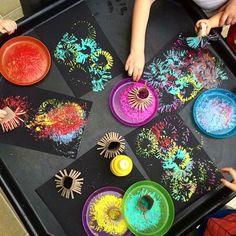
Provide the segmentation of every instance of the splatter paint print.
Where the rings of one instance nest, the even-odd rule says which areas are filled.
[[[24,121],[18,128],[0,138],[2,142],[21,146],[64,156],[64,157],[75,158],[77,155],[84,129],[87,124],[88,115],[92,104],[89,102],[64,95],[35,88],[29,88],[25,89],[17,88],[6,84],[3,93],[9,96],[6,98],[2,98],[3,101],[2,106],[8,105],[12,110],[18,109],[26,112],[19,117]]]
[[[89,10],[85,4],[81,3],[74,7],[57,16],[57,20],[53,19],[38,27],[36,31],[42,40],[48,47],[58,68],[74,94],[79,97],[91,91],[96,92],[102,92],[105,88],[108,82],[122,71],[123,66],[120,60]],[[63,22],[59,28],[58,26],[58,22]]]
[[[178,206],[187,202],[196,200],[198,198],[203,194],[217,187],[220,183],[220,173],[206,154],[202,148],[202,144],[199,144],[191,132],[183,123],[179,116],[175,115],[164,117],[160,115],[147,125],[132,132],[125,137],[126,139],[149,176],[153,180],[164,184],[175,201]],[[207,171],[203,171],[199,174],[202,169],[208,170]]]
[[[88,72],[90,76],[92,91],[97,92],[104,90],[105,85],[112,77],[110,70],[113,66],[113,59],[112,55],[108,52],[99,47],[98,42],[97,44],[96,39],[90,38],[96,35],[95,30],[93,33],[89,32],[87,38],[78,38],[73,34],[65,33],[62,38],[57,45],[54,54],[55,59],[69,68],[69,72],[82,68],[87,74]],[[91,23],[83,22],[89,25]]]
[[[76,140],[80,142],[81,134],[83,133],[83,129],[86,123],[86,111],[78,104],[74,102],[60,102],[56,99],[47,100],[41,104],[36,115],[32,119],[32,120],[27,123],[26,127],[31,130],[33,136],[37,139],[47,140],[48,139],[52,140],[55,144],[55,148],[60,152],[60,145],[67,145]],[[75,144],[74,148],[75,150],[79,147]]]
[[[208,48],[199,48],[195,49],[188,47],[185,36],[179,35],[177,40],[172,43],[169,50],[166,51],[161,58],[155,57],[151,62],[146,65],[143,77],[156,89],[160,99],[160,105],[159,112],[172,112],[177,110],[189,101],[195,98],[202,88],[208,89],[216,87],[219,87],[222,81],[228,79],[228,76],[224,70],[223,64],[219,59],[212,55]]]

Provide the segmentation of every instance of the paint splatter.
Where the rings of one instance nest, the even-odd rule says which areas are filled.
[[[110,53],[102,50],[103,49],[98,49],[90,56],[89,61],[89,65],[88,70],[90,74],[93,91],[97,92],[102,90],[104,89],[104,85],[110,80],[112,79],[112,76],[110,70],[112,68],[113,64],[113,59]]]
[[[161,140],[163,135],[165,137],[169,135],[171,139],[175,140],[173,141],[178,141],[182,143],[183,144],[187,143],[189,138],[190,132],[188,128],[183,124],[183,121],[175,116],[174,117],[166,116],[164,119],[154,124],[151,129],[155,134],[158,140]]]
[[[45,54],[40,47],[35,44],[34,44],[26,42],[21,44],[20,45],[16,43],[14,47],[14,50],[8,50],[8,52],[5,63],[7,66],[6,68],[8,76],[13,80],[19,83],[19,82],[23,81],[24,83],[29,82],[29,83],[35,80],[35,79],[39,79],[45,72],[46,71],[48,66],[47,63],[48,62],[45,58]]]
[[[89,83],[91,88],[95,92],[99,92],[104,90],[106,84],[112,79],[111,70],[114,65],[113,57],[110,53],[102,49],[97,42],[96,37],[96,32],[95,27],[88,22],[84,21],[79,21],[74,23],[70,30],[76,31],[75,30],[79,29],[84,28],[88,30],[81,30],[87,32],[82,38],[78,34],[66,32],[62,37],[58,43],[54,52],[54,56],[58,63],[65,65],[69,70],[69,74],[79,70],[85,72],[88,76],[84,77],[89,80],[87,81],[83,78],[73,79],[73,83],[76,88],[80,86],[80,81],[84,81],[85,84]]]
[[[176,94],[179,99],[181,100],[181,102],[185,103],[191,100],[196,97],[199,92],[202,88],[202,85],[196,82],[196,80],[194,80],[192,76],[188,75],[182,78],[185,83],[184,87]]]
[[[57,143],[62,144],[66,144],[70,143],[73,139],[78,138],[82,133],[85,125],[86,113],[82,107],[78,104],[73,102],[60,102],[55,99],[51,99],[42,103],[39,108],[38,112],[32,120],[27,123],[26,127],[30,129],[35,137],[38,139],[50,139]]]
[[[162,167],[164,171],[162,176],[162,180],[170,189],[170,194],[175,200],[185,202],[189,200],[195,192],[197,185],[196,177],[193,174],[193,169],[194,163],[191,157],[189,152],[183,147],[179,146],[175,146],[172,150],[169,151],[165,159],[162,160]]]
[[[202,84],[203,87],[207,89],[218,87],[220,86],[222,80],[227,80],[228,78],[227,74],[226,74],[222,68],[222,63],[215,57],[211,55],[209,51],[204,50],[200,50],[197,54],[197,55],[192,56],[191,54],[186,58],[186,62],[190,72],[196,81],[197,81]]]
[[[71,28],[71,30],[76,31],[76,32],[78,36],[78,38],[87,38],[95,40],[96,38],[96,30],[94,26],[89,22],[82,20],[80,20],[74,23],[73,24]],[[80,33],[84,32],[83,33],[83,34]]]
[[[161,120],[152,124],[150,128],[143,128],[138,131],[135,141],[136,153],[139,158],[147,158],[151,159],[154,158],[160,160],[159,164],[162,169],[162,182],[169,187],[172,198],[181,202],[188,202],[195,193],[200,194],[214,188],[216,183],[216,175],[214,165],[210,166],[208,162],[200,165],[200,161],[194,162],[193,158],[196,151],[202,150],[203,142],[190,147],[190,130],[184,125],[182,120],[176,116],[172,117],[168,116]],[[195,174],[200,171],[196,171],[198,164],[200,169],[204,168],[208,171],[202,174]],[[201,188],[202,184],[206,182],[206,187]],[[206,177],[204,174],[208,174]]]
[[[121,109],[123,114],[128,118],[125,118],[131,122],[129,123],[139,123],[143,121],[145,121],[152,116],[155,111],[156,107],[156,102],[152,102],[145,110],[141,110],[137,108],[133,107],[131,107],[131,105],[129,101],[129,96],[128,96],[130,92],[131,91],[135,88],[142,88],[144,84],[140,83],[134,83],[136,84],[127,85],[121,95],[120,93],[120,98],[119,100]],[[152,93],[153,97],[155,96]]]
[[[94,231],[95,235],[101,235],[98,233],[103,232],[111,235],[115,235],[120,236],[126,233],[127,229],[127,226],[123,218],[121,211],[122,198],[114,195],[108,194],[106,195],[100,196],[96,198],[94,202],[92,203],[90,208],[89,211],[89,215],[90,219],[88,223],[89,223],[89,227]]]
[[[223,98],[223,100],[222,97],[207,97],[202,99],[198,107],[197,105],[196,112],[196,118],[206,132],[213,133],[224,132],[224,130],[231,130],[235,128],[236,118],[236,112],[234,108],[235,107]]]
[[[136,138],[136,154],[140,157],[147,158],[151,157],[160,158],[165,158],[168,152],[173,149],[177,145],[176,141],[182,145],[188,144],[190,132],[188,128],[184,126],[182,120],[175,118],[167,117],[161,121],[156,123],[149,129],[144,129],[146,128],[141,129]]]
[[[156,89],[160,99],[160,105],[159,112],[171,112],[176,110],[182,106],[185,103],[195,98],[202,88],[207,88],[218,87],[223,79],[227,81],[228,77],[223,68],[223,64],[220,60],[213,56],[207,48],[199,48],[195,49],[188,47],[185,36],[179,35],[178,39],[173,43],[170,49],[163,54],[163,59],[155,58],[147,65],[144,71],[143,78],[146,80]],[[166,94],[170,94],[167,98]]]
[[[197,171],[196,172],[198,184],[196,192],[199,194],[203,194],[206,192],[210,191],[216,187],[217,186],[221,184],[221,183],[217,177],[217,175],[220,175],[220,173],[218,169],[216,169],[212,161],[210,160],[200,160],[202,161],[197,161],[195,167]]]
[[[124,214],[125,214],[129,225],[130,225],[138,231],[143,232],[147,232],[153,230],[161,226],[157,226],[161,220],[162,214],[161,203],[159,198],[155,192],[152,192],[146,189],[141,189],[127,198],[124,210]],[[142,197],[147,195],[150,196],[154,201],[152,206],[151,209],[145,212],[139,207],[138,206],[139,202]]]
[[[136,153],[139,157],[144,158],[149,158],[158,157],[158,153],[159,145],[158,141],[155,135],[151,130],[143,128],[138,134],[136,138]]]
[[[196,191],[197,185],[197,181],[195,176],[191,172],[183,178],[175,177],[177,176],[173,175],[172,171],[167,171],[163,173],[162,178],[163,183],[170,189],[170,193],[173,199],[180,202],[188,202]]]
[[[172,112],[176,111],[181,107],[182,107],[184,103],[175,95],[173,95],[169,93],[164,89],[161,91],[157,92],[159,99],[159,105],[158,112],[162,113],[165,112]]]
[[[191,157],[190,158],[190,154],[184,147],[178,146],[174,146],[168,153],[168,154],[165,159],[162,160],[162,166],[164,170],[171,170],[171,173],[172,171],[174,177],[181,178],[185,178],[188,174],[190,171],[190,174],[193,168],[193,161]]]

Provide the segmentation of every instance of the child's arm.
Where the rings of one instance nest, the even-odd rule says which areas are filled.
[[[223,13],[224,12],[218,12],[218,13],[208,19],[202,19],[197,22],[195,26],[195,30],[198,34],[200,36],[207,36],[210,32],[211,29],[214,28],[220,27],[220,20]],[[205,29],[204,31],[202,30]]]
[[[128,75],[133,77],[133,80],[137,81],[141,77],[144,66],[145,60],[144,52],[145,44],[145,37],[146,29],[150,11],[151,6],[154,1],[155,0],[135,0],[134,8],[133,12],[132,29],[131,40],[130,53],[127,59],[125,67],[125,70],[128,71]]]
[[[4,110],[0,109],[0,123],[4,117],[5,119],[5,117],[7,114],[8,113]]]
[[[4,34],[4,33],[8,33],[9,35],[13,33],[14,33],[14,32],[17,28],[16,22],[11,20],[8,20],[0,19],[0,32]]]

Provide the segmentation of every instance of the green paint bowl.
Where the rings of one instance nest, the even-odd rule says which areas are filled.
[[[173,223],[175,214],[174,205],[171,197],[165,188],[155,182],[151,181],[139,181],[129,187],[125,193],[123,198],[122,207],[122,211],[126,222],[130,231],[137,236],[162,236],[166,234],[171,227]]]

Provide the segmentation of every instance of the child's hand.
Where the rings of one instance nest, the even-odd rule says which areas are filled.
[[[132,51],[129,55],[126,61],[125,68],[126,71],[128,71],[128,75],[132,77],[134,81],[138,81],[141,77],[143,70],[145,62],[145,58],[144,53],[143,51]]]
[[[202,19],[198,21],[197,22],[195,25],[195,30],[199,37],[203,37],[208,35],[209,34],[212,27],[211,22],[209,19]]]
[[[7,114],[8,113],[4,110],[0,109],[0,121],[1,123],[2,119],[4,119]]]
[[[13,32],[17,29],[17,25],[16,22],[11,20],[7,20],[1,19],[0,22],[0,32],[4,34],[4,33],[8,33],[9,35],[13,33],[15,33]]]
[[[219,25],[221,26],[226,25],[232,25],[236,24],[236,0],[229,0],[226,4],[219,9],[218,12],[223,12],[223,14],[221,16]]]
[[[225,186],[229,188],[233,191],[236,191],[236,170],[230,167],[224,167],[226,168],[222,168],[221,171],[222,173],[226,173],[230,175],[232,177],[233,181],[232,183],[228,181],[225,179],[221,179],[221,181]]]

